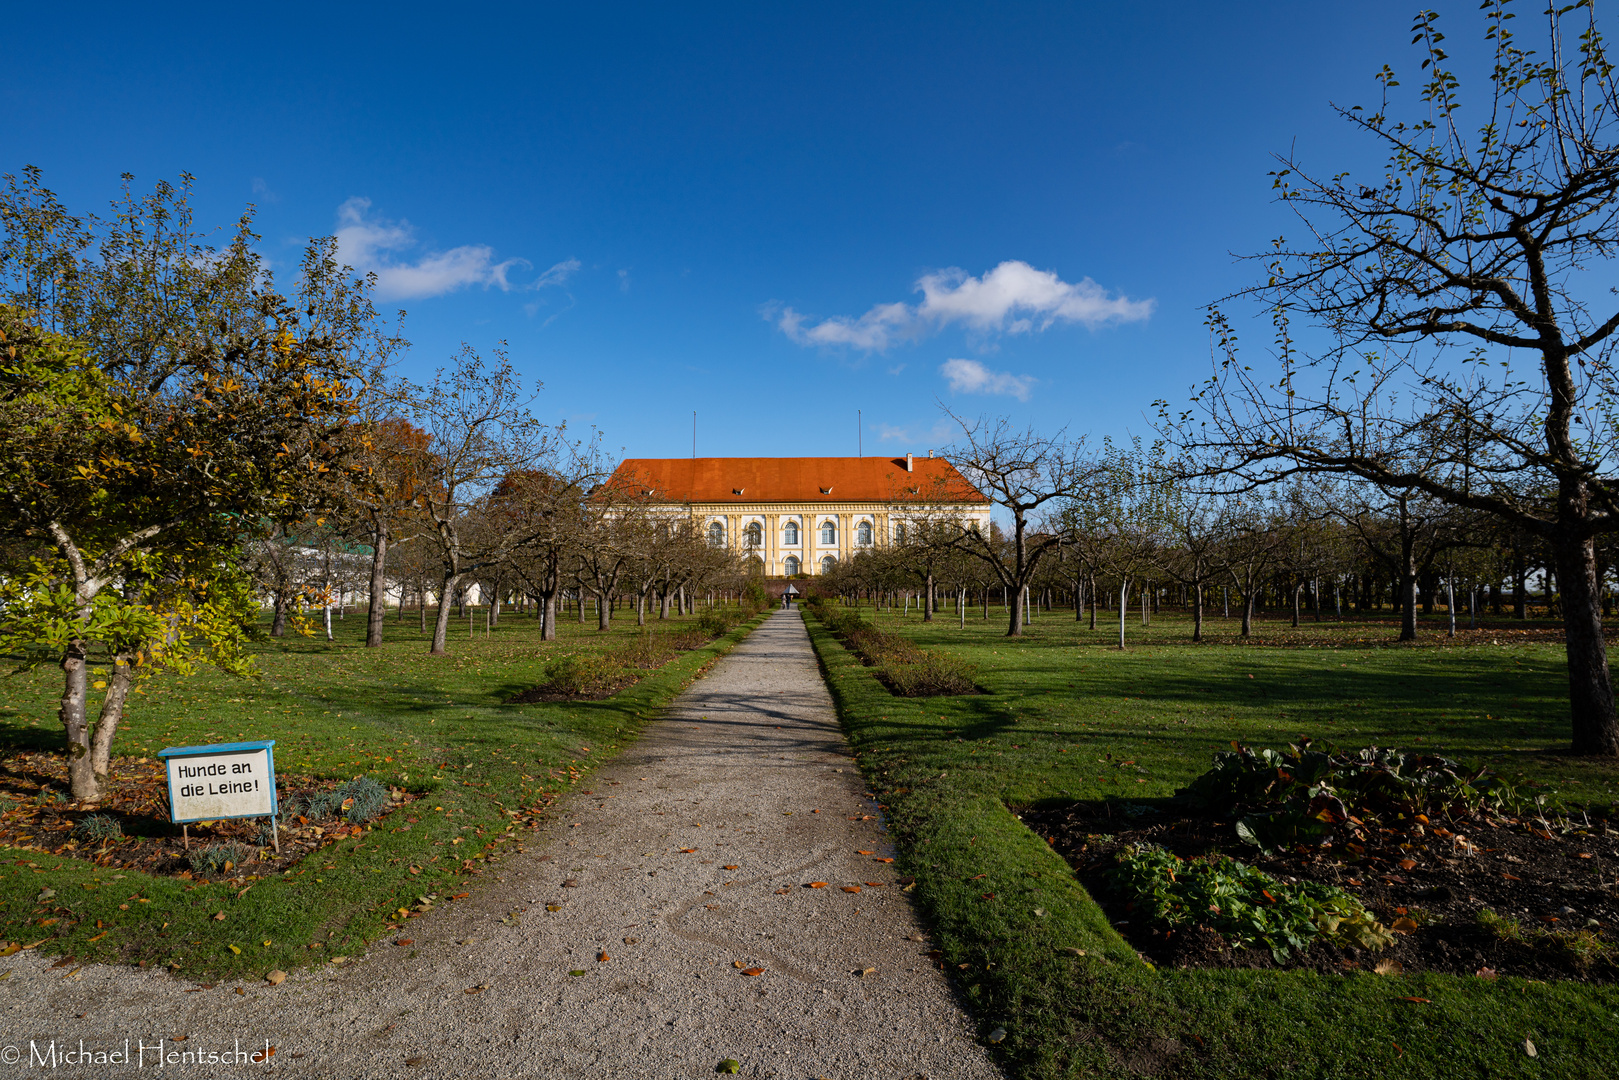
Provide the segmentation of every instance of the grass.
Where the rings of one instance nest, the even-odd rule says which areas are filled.
[[[1262,621],[1253,644],[1235,644],[1235,621],[1210,620],[1211,642],[1192,646],[1188,620],[1160,615],[1149,630],[1131,616],[1129,650],[1117,651],[1117,620],[1092,632],[1060,612],[1038,615],[1021,641],[1004,638],[1005,621],[994,607],[989,620],[941,615],[933,624],[882,612],[876,625],[976,663],[984,695],[915,700],[894,697],[813,618],[810,632],[865,775],[890,815],[904,862],[952,972],[983,1033],[1003,1026],[1008,1034],[995,1050],[1018,1080],[1077,1076],[1412,1077],[1589,1077],[1619,1058],[1619,987],[1453,977],[1214,970],[1158,971],[1147,965],[1111,927],[1062,859],[1016,818],[1022,808],[1085,799],[1116,804],[1166,797],[1201,771],[1232,740],[1278,747],[1304,733],[1349,747],[1374,742],[1487,762],[1531,791],[1555,792],[1571,805],[1612,802],[1615,767],[1567,757],[1566,680],[1561,647],[1507,622],[1448,644],[1427,624],[1417,646],[1393,646],[1395,625],[1377,619],[1299,628]]]
[[[196,978],[253,977],[353,954],[381,936],[398,910],[468,892],[502,844],[520,845],[525,826],[548,798],[581,782],[716,657],[745,636],[748,626],[677,658],[610,700],[509,706],[505,700],[532,685],[548,656],[621,647],[637,632],[632,619],[618,622],[608,635],[563,619],[558,642],[541,643],[535,621],[509,615],[487,636],[479,614],[477,633],[452,635],[448,657],[430,657],[415,621],[389,621],[383,648],[363,649],[364,616],[334,621],[337,638],[269,640],[257,648],[259,678],[246,680],[210,671],[193,677],[159,676],[130,705],[116,751],[127,756],[150,755],[166,746],[273,738],[279,774],[348,779],[363,774],[422,795],[405,813],[418,822],[406,830],[397,811],[365,834],[322,849],[284,875],[226,885],[114,870],[29,849],[0,847],[0,938],[83,961],[165,964]],[[52,669],[0,680],[0,754],[62,745],[54,708],[61,682]]]

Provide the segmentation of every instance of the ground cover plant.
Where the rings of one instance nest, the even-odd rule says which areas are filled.
[[[165,746],[274,738],[280,778],[309,777],[307,789],[292,791],[284,824],[320,831],[322,844],[295,865],[256,867],[262,844],[223,828],[194,847],[197,863],[154,874],[106,863],[105,854],[125,842],[107,832],[66,849],[68,833],[13,838],[0,851],[0,950],[36,948],[75,960],[169,966],[198,978],[255,977],[312,963],[341,962],[410,917],[466,894],[493,859],[520,846],[550,804],[635,735],[641,725],[752,626],[740,626],[706,647],[680,654],[614,698],[598,701],[508,705],[552,652],[619,649],[637,630],[623,625],[604,634],[564,620],[559,641],[541,642],[536,622],[508,615],[488,634],[474,612],[477,630],[451,641],[451,656],[426,656],[426,635],[412,623],[390,623],[384,647],[363,649],[364,618],[337,619],[335,642],[295,637],[256,645],[257,680],[206,671],[190,678],[160,676],[131,704],[121,750],[155,769],[154,754]],[[0,681],[0,769],[20,774],[39,753],[59,753],[60,727],[54,716],[55,680],[38,672]],[[15,820],[64,801],[61,789],[0,789],[0,820]],[[404,791],[414,802],[357,824],[348,816],[381,791]],[[135,816],[116,796],[96,814],[127,823]],[[184,857],[174,829],[164,850]]]
[[[1012,1075],[1022,1077],[1111,1076],[1582,1077],[1619,1055],[1619,988],[1571,978],[1403,973],[1377,961],[1400,956],[1414,937],[1394,930],[1399,918],[1441,914],[1435,902],[1389,904],[1383,894],[1361,905],[1397,939],[1350,970],[1278,969],[1267,947],[1265,968],[1177,968],[1156,964],[1128,939],[1132,915],[1102,906],[1060,851],[1023,823],[1064,808],[1094,810],[1105,825],[1090,832],[1144,843],[1154,815],[1236,741],[1242,746],[1283,747],[1310,733],[1347,749],[1376,744],[1488,766],[1524,798],[1554,797],[1575,815],[1605,811],[1613,799],[1613,767],[1560,753],[1566,744],[1566,674],[1560,641],[1551,625],[1491,624],[1450,639],[1426,624],[1416,645],[1392,646],[1398,625],[1373,618],[1301,627],[1260,619],[1250,642],[1238,644],[1236,620],[1208,619],[1204,645],[1190,645],[1190,620],[1156,615],[1153,627],[1130,627],[1131,648],[1116,649],[1117,626],[1091,631],[1068,614],[1037,612],[1023,639],[1007,639],[997,610],[988,619],[922,621],[866,608],[861,615],[880,629],[977,664],[982,695],[911,700],[896,697],[820,623],[810,618],[811,634],[865,775],[890,817],[904,871],[917,879],[916,897],[939,935],[940,962],[958,984],[986,1037],[1004,1028],[997,1050]],[[1503,904],[1491,909],[1499,942],[1558,927]],[[1290,886],[1305,880],[1288,865],[1268,865],[1259,848],[1243,844],[1233,858]],[[1304,955],[1348,953],[1329,942],[1312,942]],[[1570,862],[1594,885],[1593,859]],[[1513,843],[1546,841],[1510,827]]]
[[[543,663],[538,684],[512,697],[512,703],[577,700],[600,700],[620,692],[680,654],[706,645],[715,638],[756,617],[761,609],[757,604],[707,610],[685,627],[666,629],[655,627],[644,629],[611,648],[590,647],[555,652]]]

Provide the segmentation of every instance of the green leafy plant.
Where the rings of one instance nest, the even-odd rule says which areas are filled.
[[[863,619],[856,609],[837,607],[818,597],[813,597],[805,603],[817,618],[844,639],[845,643],[868,665],[878,668],[878,675],[894,694],[909,697],[970,694],[979,691],[975,679],[977,665],[955,655],[922,648],[903,635],[879,630]]]
[[[1303,953],[1316,938],[1360,949],[1378,950],[1393,942],[1392,933],[1367,912],[1358,899],[1340,889],[1313,881],[1289,885],[1259,870],[1225,856],[1186,861],[1159,847],[1143,845],[1127,847],[1116,854],[1109,878],[1114,888],[1130,898],[1133,905],[1154,921],[1171,928],[1189,925],[1209,925],[1235,945],[1265,944],[1279,964],[1293,951]]]
[[[1336,830],[1358,835],[1370,821],[1397,815],[1469,815],[1484,811],[1497,813],[1518,812],[1522,801],[1513,788],[1485,767],[1470,768],[1436,755],[1408,753],[1374,746],[1350,752],[1317,749],[1308,738],[1282,752],[1232,743],[1233,751],[1216,754],[1212,767],[1176,793],[1177,800],[1197,812],[1235,818],[1238,839],[1264,850],[1300,845],[1319,845]]]
[[[97,843],[108,840],[123,838],[122,823],[117,819],[105,814],[91,814],[79,820],[74,826],[71,834],[74,839],[88,843]]]
[[[238,868],[256,853],[255,849],[237,842],[223,842],[192,849],[187,856],[189,866],[195,873],[222,874]]]

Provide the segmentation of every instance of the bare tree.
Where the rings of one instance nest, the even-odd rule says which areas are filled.
[[[1591,4],[1549,7],[1539,49],[1520,45],[1509,3],[1492,1],[1483,7],[1491,86],[1467,109],[1434,12],[1422,12],[1414,25],[1425,72],[1410,123],[1394,119],[1396,77],[1387,65],[1379,75],[1381,101],[1372,109],[1337,107],[1340,117],[1388,153],[1386,168],[1367,181],[1338,170],[1317,174],[1289,154],[1273,174],[1277,194],[1302,220],[1305,243],[1278,242],[1263,256],[1265,283],[1250,290],[1277,318],[1279,370],[1252,371],[1237,359],[1232,331],[1218,311],[1212,319],[1221,347],[1216,373],[1198,396],[1207,427],[1186,426],[1187,441],[1223,453],[1226,466],[1257,484],[1308,470],[1344,474],[1499,516],[1549,545],[1562,592],[1575,753],[1619,756],[1619,722],[1603,637],[1594,539],[1619,529],[1619,479],[1612,474],[1619,434],[1614,353],[1619,310],[1593,311],[1590,304],[1606,294],[1610,257],[1619,241],[1619,92]],[[1287,327],[1296,315],[1321,332],[1302,357]],[[1533,357],[1533,373],[1514,370],[1513,356]],[[1578,42],[1564,40],[1568,19],[1578,20]]]
[[[981,530],[969,529],[961,536],[961,546],[987,563],[1017,602],[1010,604],[1009,636],[1021,636],[1025,616],[1021,599],[1025,587],[1034,579],[1042,559],[1058,549],[1061,533],[1032,531],[1032,516],[1053,502],[1080,495],[1095,470],[1082,454],[1082,440],[1069,439],[1065,429],[1047,437],[1030,428],[1018,432],[1007,418],[980,418],[972,423],[945,409],[946,413],[962,428],[962,439],[945,454],[976,488],[1011,515],[1011,531],[1004,549]]]
[[[494,363],[486,363],[470,346],[464,346],[449,369],[441,369],[433,386],[406,388],[418,426],[429,434],[427,473],[418,501],[429,518],[442,561],[438,609],[429,652],[435,655],[445,654],[450,606],[466,575],[503,560],[524,538],[519,534],[485,524],[474,539],[467,527],[504,477],[542,461],[553,448],[553,434],[527,411],[533,396],[526,395],[503,347],[496,350]]]

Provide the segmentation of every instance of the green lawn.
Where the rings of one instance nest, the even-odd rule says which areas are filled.
[[[506,706],[506,698],[533,685],[546,656],[619,644],[636,632],[632,615],[606,635],[563,619],[558,642],[540,642],[535,620],[508,615],[492,634],[468,633],[466,620],[452,621],[451,656],[430,658],[412,611],[403,623],[390,619],[384,648],[365,650],[363,614],[333,622],[338,637],[267,641],[257,648],[258,679],[241,679],[209,670],[190,678],[158,676],[131,703],[116,751],[127,756],[147,756],[166,746],[275,738],[277,773],[342,779],[364,774],[423,795],[407,812],[419,822],[407,830],[397,813],[363,835],[323,849],[287,874],[232,887],[107,869],[22,848],[0,848],[0,938],[87,960],[164,964],[199,977],[254,976],[354,953],[383,933],[389,914],[429,896],[435,904],[475,887],[475,877],[503,843],[519,843],[540,800],[578,782],[613,753],[705,666],[746,634],[746,627],[676,659],[608,701]],[[61,729],[53,714],[61,682],[53,668],[0,680],[0,754],[61,746]],[[35,901],[45,887],[57,893],[45,906]]]
[[[983,1033],[1006,1029],[997,1051],[1013,1076],[1555,1077],[1602,1076],[1619,1058],[1619,988],[1434,976],[1318,975],[1256,971],[1157,971],[1144,964],[1109,925],[1064,861],[1013,816],[1021,808],[1076,799],[1165,797],[1199,773],[1232,740],[1278,747],[1304,733],[1348,747],[1374,742],[1488,761],[1509,777],[1577,804],[1612,803],[1617,770],[1557,753],[1568,742],[1562,650],[1507,620],[1460,643],[1445,643],[1436,625],[1426,625],[1418,646],[1393,646],[1393,623],[1259,624],[1256,643],[1235,644],[1235,621],[1210,620],[1211,642],[1191,645],[1189,620],[1161,614],[1147,630],[1133,614],[1126,626],[1132,647],[1118,652],[1116,613],[1093,632],[1062,612],[1038,615],[1022,640],[1006,639],[1002,612],[992,606],[988,622],[971,610],[963,630],[952,613],[932,623],[881,612],[876,624],[977,662],[984,696],[896,699],[812,617],[810,630],[865,774],[891,815],[908,872]]]

